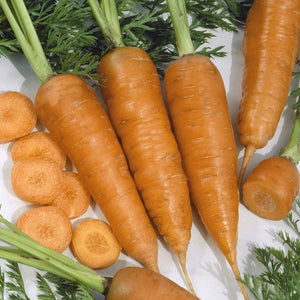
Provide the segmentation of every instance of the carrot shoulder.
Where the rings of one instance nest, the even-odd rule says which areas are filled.
[[[287,99],[293,71],[294,70],[299,51],[300,15],[300,0],[277,1],[271,0],[255,0],[254,3],[247,16],[244,39],[244,55],[245,63],[242,88],[242,97],[238,114],[236,120],[241,143],[245,146],[245,151],[243,164],[241,168],[239,181],[241,183],[246,168],[249,161],[256,149],[264,147],[273,136],[276,130],[279,120]]]
[[[157,241],[156,236],[140,198],[128,168],[124,154],[105,111],[92,88],[83,80],[73,75],[65,74],[53,77],[39,88],[35,101],[35,105],[38,116],[55,138],[74,165],[93,198],[100,207],[117,237],[122,247],[129,255],[150,268],[157,270]]]

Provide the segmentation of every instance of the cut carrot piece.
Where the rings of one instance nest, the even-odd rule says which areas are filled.
[[[24,95],[18,92],[6,92],[1,94],[0,95],[0,143],[7,143],[28,134],[32,131],[36,124],[37,118],[32,101]]]
[[[90,195],[87,189],[77,173],[71,172],[64,172],[63,175],[62,189],[58,196],[49,204],[51,205],[59,207],[67,214],[70,219],[79,217],[86,212],[89,206],[90,202]]]
[[[66,156],[62,150],[56,142],[53,137],[49,132],[35,132],[28,135],[17,140],[14,144],[11,150],[11,155],[14,162],[31,157],[36,157],[40,156],[47,157],[53,160],[58,163],[61,168],[64,168],[66,161]]]
[[[41,244],[49,248],[59,252],[63,252],[69,245],[71,241],[72,235],[72,228],[70,220],[66,214],[59,208],[54,206],[43,206],[31,209],[30,209],[21,214],[17,220],[16,225],[21,231],[28,235]]]
[[[109,225],[105,222],[101,220],[95,219],[88,219],[80,223],[73,232],[71,246],[73,252],[78,261],[87,266],[94,269],[99,269],[107,267],[114,263],[118,258],[120,254],[121,248],[117,239],[113,233]]]
[[[62,180],[62,175],[63,173],[57,163],[50,159],[42,157],[36,157],[23,160],[21,160],[15,163],[11,172],[11,182],[13,190],[18,197],[25,201],[32,203],[41,205],[48,204],[56,198],[61,190]]]

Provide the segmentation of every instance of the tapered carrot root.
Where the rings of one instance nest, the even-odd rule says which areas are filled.
[[[168,299],[177,300],[194,300],[199,299],[167,278],[158,273],[145,269],[134,267],[127,267],[118,271],[114,276],[108,293],[105,298],[107,300],[139,300],[143,299],[152,300],[164,300]]]
[[[157,271],[157,239],[154,231],[140,198],[128,168],[124,154],[105,111],[92,88],[83,80],[75,76],[68,74],[53,77],[38,90],[35,101],[35,105],[38,116],[52,134],[76,168],[80,176],[86,185],[91,195],[103,212],[118,240],[123,249],[133,258],[152,269]]]
[[[30,209],[26,211],[18,217],[16,224],[19,229],[28,235],[41,244],[51,249],[59,252],[63,252],[69,245],[71,241],[72,235],[72,227],[69,219],[67,215],[59,208],[51,206],[41,206],[36,208]]]
[[[13,144],[11,151],[11,156],[14,162],[31,157],[37,157],[41,156],[43,157],[47,157],[53,160],[58,163],[61,168],[64,168],[66,161],[66,156],[62,150],[55,141],[50,133],[46,132],[34,132],[19,139]]]
[[[11,172],[11,182],[13,190],[17,196],[23,200],[34,204],[41,205],[48,204],[56,198],[60,192],[62,181],[62,171],[56,162],[46,157],[34,157],[18,161],[13,166]]]
[[[37,119],[32,101],[24,95],[18,92],[7,92],[0,94],[0,143],[6,143],[17,139],[30,133],[34,128],[36,124]]]
[[[90,204],[90,195],[85,185],[77,173],[71,172],[63,172],[62,182],[61,186],[61,190],[59,194],[50,204],[50,205],[59,207],[67,214],[70,219],[76,218],[84,214],[87,210]]]
[[[287,99],[293,71],[294,70],[299,51],[300,11],[300,0],[277,1],[271,0],[255,0],[253,5],[248,14],[246,22],[244,41],[244,51],[245,65],[243,79],[243,93],[239,111],[236,120],[241,143],[246,147],[246,153],[239,177],[239,182],[241,186],[246,167],[249,161],[256,149],[264,147],[273,136],[276,130],[279,120]]]
[[[91,268],[95,269],[99,269],[107,267],[113,264],[118,258],[120,254],[121,248],[118,242],[109,225],[105,222],[101,220],[95,219],[88,219],[83,221],[77,226],[73,232],[72,237],[71,246],[73,253],[78,260],[85,265]]]
[[[192,199],[206,228],[230,264],[236,277],[240,277],[236,260],[236,254],[239,198],[237,182],[237,153],[223,81],[217,69],[209,59],[203,56],[191,54],[181,57],[171,64],[166,71],[165,78],[165,91],[174,130],[182,156],[184,169],[187,175]],[[243,286],[241,285],[242,291],[246,299],[248,297]]]
[[[286,217],[292,207],[292,205],[299,191],[299,181],[300,179],[297,167],[290,161],[284,158],[276,156],[269,158],[262,161],[256,166],[247,178],[243,186],[243,201],[249,210],[261,217],[272,220],[280,220]]]
[[[159,232],[170,247],[178,256],[189,285],[193,292],[193,288],[186,271],[185,258],[191,235],[192,216],[187,181],[181,163],[181,158],[175,138],[171,130],[169,120],[163,99],[160,82],[154,65],[147,53],[142,49],[131,47],[121,47],[111,51],[102,58],[98,67],[98,73],[101,79],[101,92],[108,109],[109,116],[116,131],[121,140],[122,145],[127,158],[137,186],[141,194],[147,210],[157,227]]]

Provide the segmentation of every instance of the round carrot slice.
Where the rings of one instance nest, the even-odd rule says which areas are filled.
[[[101,220],[95,219],[89,219],[84,221],[83,221],[77,226],[73,232],[71,244],[71,248],[74,254],[78,261],[87,266],[94,269],[99,269],[107,267],[114,263],[118,258],[120,254],[121,248],[118,242],[109,225],[105,222]]]
[[[66,156],[62,150],[56,142],[53,137],[49,132],[34,132],[17,140],[14,144],[11,150],[11,157],[14,162],[31,157],[38,157],[40,156],[47,157],[53,160],[58,163],[61,168],[64,168],[66,161]]]
[[[0,143],[6,143],[17,139],[28,134],[32,131],[36,124],[37,118],[32,101],[24,95],[18,92],[7,92],[0,94]]]
[[[64,172],[63,175],[62,189],[58,196],[49,204],[51,205],[59,207],[67,214],[70,219],[76,218],[80,216],[86,212],[89,206],[90,202],[90,195],[87,189],[77,173],[71,172]]]
[[[30,209],[21,214],[17,220],[16,225],[20,230],[41,244],[47,247],[59,252],[63,252],[69,245],[71,241],[72,235],[72,228],[70,220],[68,217],[60,208],[52,206],[43,206],[31,209]]]
[[[11,182],[13,190],[18,197],[25,201],[36,204],[42,205],[47,204],[54,200],[58,195],[61,189],[62,181],[62,175],[63,173],[58,164],[49,158],[41,157],[36,157],[34,158],[30,158],[16,162],[12,168],[11,175]]]

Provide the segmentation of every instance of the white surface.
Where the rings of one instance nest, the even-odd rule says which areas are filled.
[[[198,296],[203,300],[236,300],[243,299],[238,286],[226,261],[201,224],[197,215],[195,215],[192,231],[192,237],[187,257],[187,265],[190,276]],[[254,215],[245,208],[243,204],[240,204],[239,235],[237,252],[239,265],[241,273],[255,273],[258,268],[251,251],[252,246],[277,245],[272,232],[289,229],[283,221],[276,222],[264,220]],[[225,44],[225,50],[228,54],[226,58],[213,59],[223,77],[227,93],[234,130],[235,126],[234,119],[238,109],[241,95],[241,84],[243,68],[242,45],[242,32],[234,34],[222,32],[211,41],[211,46]],[[0,58],[0,93],[11,90],[21,91],[33,100],[39,86],[39,82],[23,56],[17,55],[6,59]],[[29,206],[14,196],[10,183],[10,172],[12,165],[10,154],[11,144],[0,145],[0,197],[2,205],[1,214],[14,223],[19,214]],[[289,99],[275,136],[264,149],[257,151],[250,163],[247,173],[261,160],[267,156],[278,155],[281,148],[287,143],[294,119],[291,104],[295,99]],[[186,286],[176,261],[161,242],[159,242],[159,264],[161,273],[186,288]],[[117,269],[126,266],[139,264],[121,253],[120,259],[111,267],[98,272],[106,276],[114,274]],[[22,268],[26,275],[25,284],[31,299],[36,299],[34,282],[32,280],[32,270],[28,268]],[[104,218],[97,206],[92,205],[86,214],[74,221],[74,225],[79,221],[88,217]],[[239,166],[241,163],[242,153],[237,134],[236,136],[239,154]],[[0,260],[0,264],[4,267],[4,261]],[[66,255],[71,255],[70,251],[66,251]]]

